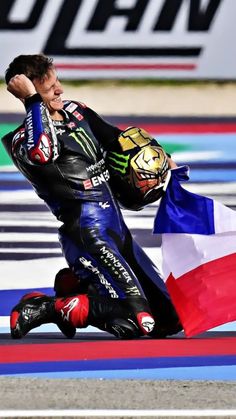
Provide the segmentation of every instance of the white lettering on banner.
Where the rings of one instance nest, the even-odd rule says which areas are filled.
[[[234,17],[236,13],[236,3],[231,0],[126,0],[85,0],[70,2],[63,0],[40,2],[32,0],[31,5],[24,14],[18,12],[22,0],[9,1],[1,0],[0,43],[5,47],[0,66],[0,74],[3,78],[7,66],[13,57],[23,53],[32,53],[37,50],[53,57],[60,77],[79,78],[83,75],[87,78],[114,76],[126,77],[179,78],[236,78],[236,60],[232,59],[232,52],[229,46],[231,40],[235,38],[236,32]]]

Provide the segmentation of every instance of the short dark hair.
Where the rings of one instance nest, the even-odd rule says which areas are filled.
[[[53,59],[48,57],[43,54],[36,54],[32,55],[20,55],[15,58],[9,65],[5,73],[5,80],[7,85],[11,78],[18,74],[25,74],[31,81],[36,78],[42,80],[47,73],[53,66]]]

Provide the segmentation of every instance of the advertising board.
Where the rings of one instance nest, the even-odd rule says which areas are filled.
[[[235,22],[236,10],[236,1],[228,0],[0,0],[0,46],[1,50],[0,77],[4,76],[5,69],[13,58],[20,54],[33,54],[42,52],[54,58],[60,77],[65,79],[136,78],[171,79],[236,79],[236,57],[235,50],[236,28]]]

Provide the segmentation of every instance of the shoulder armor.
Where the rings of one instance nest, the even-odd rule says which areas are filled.
[[[15,154],[16,150],[19,145],[19,144],[23,142],[25,138],[25,130],[26,129],[22,128],[13,136],[12,143],[12,151],[13,155]]]

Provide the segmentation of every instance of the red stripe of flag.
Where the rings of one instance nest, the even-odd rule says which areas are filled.
[[[222,324],[236,320],[236,288],[235,284],[236,274],[236,253],[228,255],[206,263],[190,271],[176,279],[171,274],[168,278],[166,284],[185,331],[186,336],[192,336],[210,329]]]

